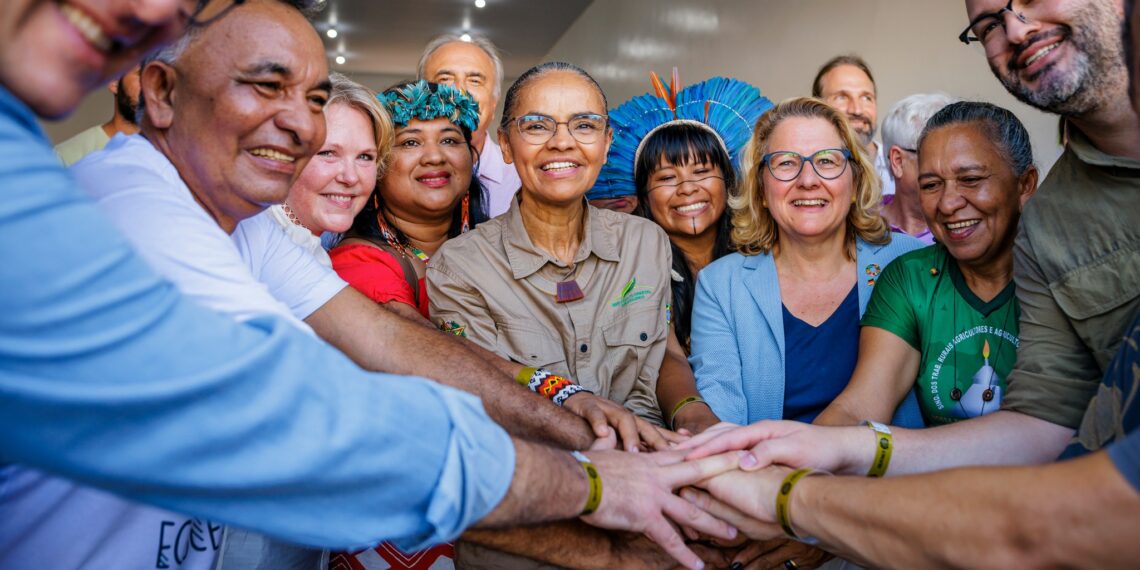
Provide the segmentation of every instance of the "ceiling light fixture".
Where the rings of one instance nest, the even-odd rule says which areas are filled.
[[[329,28],[326,33],[327,37],[332,38],[336,38],[338,35],[338,31],[334,28]]]
[[[336,64],[341,65],[345,64],[346,60],[346,59],[343,55],[339,55],[334,58],[336,59],[335,60]]]
[[[478,8],[484,8],[486,5],[486,0],[475,0],[474,5]]]
[[[460,39],[464,42],[471,42],[472,38],[470,34],[466,32],[465,32],[461,34]]]

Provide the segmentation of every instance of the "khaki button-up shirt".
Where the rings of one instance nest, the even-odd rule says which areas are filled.
[[[655,394],[658,374],[665,352],[668,332],[670,247],[664,232],[649,220],[588,206],[585,237],[569,267],[535,246],[526,232],[516,199],[506,213],[445,244],[430,260],[427,275],[431,319],[443,329],[466,337],[505,358],[572,378],[585,388],[624,405],[634,413],[657,424],[663,423]],[[574,279],[586,296],[582,300],[556,303],[557,282]]]

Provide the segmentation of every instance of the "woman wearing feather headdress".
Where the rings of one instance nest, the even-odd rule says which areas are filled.
[[[737,156],[749,137],[753,123],[773,104],[753,86],[735,79],[713,78],[678,91],[677,69],[668,88],[654,72],[650,76],[656,92],[636,97],[611,111],[610,116],[615,134],[607,162],[590,195],[599,197],[631,194],[637,206],[633,213],[656,222],[669,236],[673,258],[671,270],[672,312],[675,332],[686,357],[689,352],[692,306],[697,274],[704,266],[731,251],[727,196],[735,190]],[[658,390],[664,405],[676,410],[671,417],[673,427],[696,433],[717,422],[715,414],[690,389],[667,395]]]

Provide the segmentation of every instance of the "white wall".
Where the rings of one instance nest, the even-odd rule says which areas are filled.
[[[967,22],[962,0],[707,0],[699,2],[676,0],[596,0],[554,46],[546,58],[564,60],[583,66],[601,82],[613,107],[633,96],[650,91],[649,69],[666,78],[676,64],[684,85],[718,75],[733,76],[754,84],[773,101],[810,93],[812,80],[819,66],[833,55],[856,52],[869,62],[878,85],[880,122],[897,100],[917,92],[941,91],[963,98],[989,101],[1012,110],[1025,124],[1030,133],[1038,165],[1047,170],[1061,152],[1057,142],[1057,118],[1016,102],[992,75],[979,48],[963,45],[955,39]]]

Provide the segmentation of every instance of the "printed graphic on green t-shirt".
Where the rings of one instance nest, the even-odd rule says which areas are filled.
[[[967,286],[956,263],[940,245],[934,245],[899,257],[884,270],[877,283],[861,324],[880,328],[897,335],[922,353],[917,381],[919,403],[928,425],[939,425],[996,411],[1006,390],[1006,379],[1014,365],[1019,344],[1018,327],[1019,309],[1012,282],[990,302],[983,302]]]

